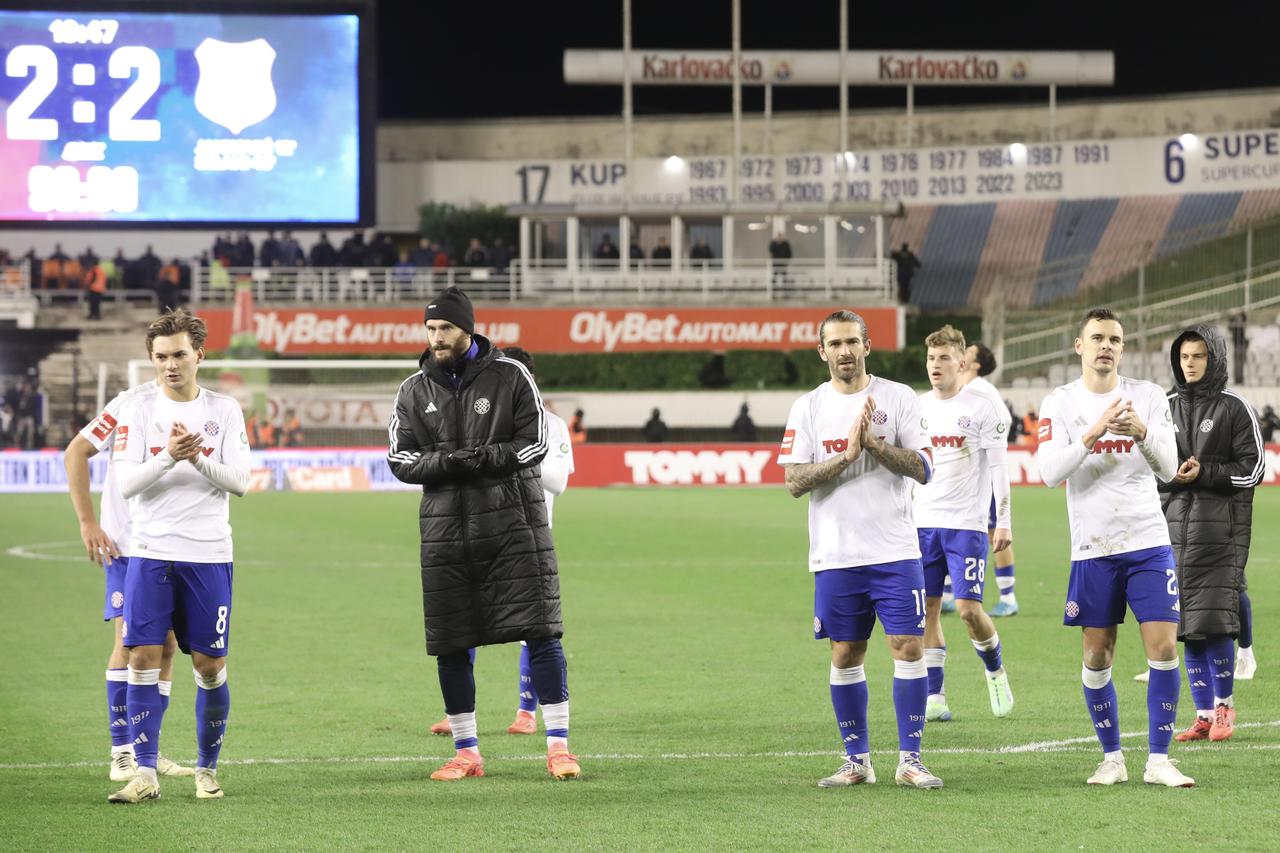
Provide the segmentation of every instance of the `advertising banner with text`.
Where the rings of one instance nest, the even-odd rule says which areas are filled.
[[[476,308],[477,332],[500,345],[519,346],[534,353],[585,353],[807,349],[817,345],[817,328],[824,316],[841,307],[775,308],[489,308]],[[260,349],[288,356],[371,354],[419,355],[426,347],[426,333],[421,309],[266,309],[255,312],[254,321]],[[854,308],[867,320],[869,336],[879,349],[901,349],[898,307]],[[207,309],[200,313],[210,329],[206,347],[216,352],[229,346],[232,329],[231,309]]]
[[[783,470],[776,462],[779,446],[773,442],[744,444],[586,444],[574,446],[575,473],[570,478],[568,489],[611,486],[656,486],[781,485],[784,481]],[[253,450],[251,491],[416,491],[421,488],[396,481],[387,466],[385,447]],[[0,451],[0,493],[67,492],[67,484],[62,451]],[[1007,461],[1012,485],[1042,487],[1033,449],[1027,447],[1010,447]],[[1280,485],[1280,445],[1267,445],[1262,485]],[[103,453],[90,461],[91,489],[100,491],[108,462]]]
[[[1053,200],[1228,192],[1280,188],[1280,129],[1257,129],[1208,134],[1045,143],[864,150],[744,156],[739,162],[740,200],[755,203],[877,202],[892,198],[910,204],[968,204],[1014,200]],[[421,198],[461,205],[558,204],[621,204],[628,170],[622,158],[611,160],[446,161],[416,164]],[[704,156],[634,159],[631,178],[632,200],[648,204],[727,203],[731,182],[732,160],[729,156]]]

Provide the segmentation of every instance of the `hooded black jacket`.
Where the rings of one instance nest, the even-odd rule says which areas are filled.
[[[519,363],[506,357],[481,335],[472,336],[479,349],[475,359],[464,363],[457,389],[427,350],[420,359],[421,370],[406,379],[398,391],[390,423],[389,467],[399,480],[424,486],[420,512],[422,590],[427,653],[442,656],[482,645],[563,636],[557,566],[538,468],[547,450],[547,426],[541,399],[531,374]],[[449,457],[456,450],[475,450],[475,469],[460,473]]]
[[[1239,593],[1246,588],[1245,573],[1250,543],[1253,493],[1264,472],[1264,454],[1259,426],[1250,403],[1226,387],[1228,365],[1225,340],[1215,327],[1198,325],[1181,333],[1172,344],[1170,353],[1175,386],[1169,397],[1180,463],[1194,456],[1201,465],[1199,476],[1189,483],[1158,483],[1177,563],[1181,613],[1179,638],[1239,634]],[[1206,374],[1195,384],[1187,384],[1180,363],[1180,346],[1192,334],[1203,338],[1208,346]]]

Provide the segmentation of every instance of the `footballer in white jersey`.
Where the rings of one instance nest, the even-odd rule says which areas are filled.
[[[197,687],[196,706],[197,759],[195,777],[197,798],[220,798],[223,793],[216,777],[217,760],[225,737],[230,702],[225,664],[230,642],[232,555],[228,494],[243,495],[247,492],[250,470],[249,444],[240,407],[233,398],[202,389],[195,381],[207,332],[204,322],[180,308],[160,316],[147,329],[146,346],[157,375],[158,393],[135,394],[122,406],[115,429],[113,460],[121,495],[129,502],[130,526],[129,562],[125,582],[122,639],[130,651],[127,696],[129,725],[138,771],[126,787],[108,797],[110,802],[134,804],[160,797],[156,769],[164,706],[157,686],[161,645],[171,629],[180,647],[191,655]]]
[[[1007,463],[1007,410],[971,389],[962,380],[966,348],[963,333],[948,325],[926,337],[926,369],[933,389],[920,395],[920,408],[928,425],[934,456],[934,472],[931,481],[915,489],[915,512],[926,590],[925,660],[930,685],[926,716],[929,721],[948,721],[952,716],[945,696],[944,671],[947,648],[940,618],[944,579],[950,579],[958,611],[985,671],[988,696],[994,716],[1007,717],[1015,703],[1003,663],[1001,642],[989,615],[981,608],[985,589],[987,549],[987,508],[993,501],[997,507],[997,520],[992,532],[992,545],[998,553],[1012,542],[1010,490]]]
[[[79,521],[82,538],[90,561],[103,567],[105,580],[103,620],[113,622],[114,638],[105,673],[111,757],[109,778],[113,781],[128,781],[136,772],[126,704],[128,654],[121,637],[129,530],[128,507],[120,493],[110,456],[119,416],[126,402],[137,395],[158,393],[158,385],[153,381],[123,391],[108,402],[102,411],[72,439],[64,454],[70,496]],[[109,454],[101,495],[99,516],[95,516],[89,485],[90,477],[88,460],[104,450]],[[178,646],[171,631],[167,636],[162,654],[158,685],[163,697],[169,696],[172,684],[172,662]],[[164,775],[192,775],[192,771],[160,756],[157,760],[158,772]]]
[[[1147,783],[1179,788],[1195,784],[1168,760],[1181,682],[1176,646],[1179,611],[1175,563],[1155,482],[1172,480],[1178,466],[1171,415],[1165,395],[1155,384],[1123,378],[1118,371],[1124,348],[1123,324],[1111,310],[1099,307],[1086,313],[1074,347],[1082,366],[1082,378],[1053,391],[1041,404],[1037,456],[1041,477],[1050,488],[1066,482],[1071,542],[1071,570],[1063,623],[1083,628],[1083,681],[1086,704],[1105,756],[1088,783],[1106,785],[1128,780],[1120,743],[1118,705],[1111,674],[1118,624],[1123,622],[1127,605],[1139,623],[1148,662],[1149,756],[1143,778]]]
[[[575,470],[570,432],[565,421],[550,409],[546,409],[548,453],[540,464],[540,477],[547,509],[548,525],[552,525],[553,505],[554,499],[565,491],[570,476]]]
[[[791,409],[778,460],[793,498],[809,494],[809,568],[814,578],[814,637],[829,638],[832,650],[830,677],[832,702],[847,758],[841,769],[818,784],[830,787],[874,782],[866,716],[868,693],[863,665],[868,639],[877,617],[882,623],[895,663],[894,695],[899,741],[898,784],[918,788],[939,788],[943,784],[919,760],[927,695],[921,638],[924,627],[924,589],[910,496],[911,482],[927,483],[932,465],[931,447],[915,394],[908,386],[869,375],[864,364],[871,347],[866,321],[851,311],[837,311],[820,323],[818,354],[827,365],[831,380],[798,400]]]

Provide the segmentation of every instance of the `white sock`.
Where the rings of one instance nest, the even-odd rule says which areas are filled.
[[[138,775],[153,784],[158,784],[156,769],[151,767],[144,767],[138,766],[137,771]]]
[[[543,723],[545,731],[563,730],[566,734],[562,736],[547,736],[546,741],[548,750],[567,748],[567,734],[569,726],[569,700],[560,703],[543,705],[542,710]]]
[[[1116,761],[1123,763],[1124,759],[1122,750],[1116,750],[1118,751],[1104,753],[1104,760]]]
[[[1217,705],[1225,705],[1229,708],[1234,708],[1234,703],[1233,696],[1227,696],[1229,697],[1221,698],[1215,697],[1214,703],[1216,708]]]
[[[478,736],[475,711],[456,715],[447,714],[454,740],[457,741]],[[478,751],[478,745],[470,748]]]

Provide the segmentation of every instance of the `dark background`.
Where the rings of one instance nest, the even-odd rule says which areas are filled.
[[[1280,53],[1276,25],[1280,15],[1270,3],[1181,4],[1070,2],[870,2],[850,0],[850,49],[1053,50],[1113,50],[1116,55],[1116,86],[1109,88],[1059,88],[1059,101],[1280,86]],[[622,0],[511,2],[379,0],[378,7],[378,115],[383,119],[444,119],[501,116],[609,115],[621,112],[620,86],[566,86],[561,71],[564,48],[622,49]],[[731,44],[730,0],[633,0],[633,48],[729,49]],[[742,0],[742,49],[838,49],[838,0]],[[635,114],[726,113],[731,111],[730,87],[639,87],[635,88]],[[916,88],[916,105],[1047,102],[1047,88]],[[836,88],[778,87],[773,89],[774,112],[839,108]],[[850,108],[905,107],[905,91],[899,87],[858,87],[850,89]],[[762,111],[764,95],[759,87],[744,87],[744,111]]]

